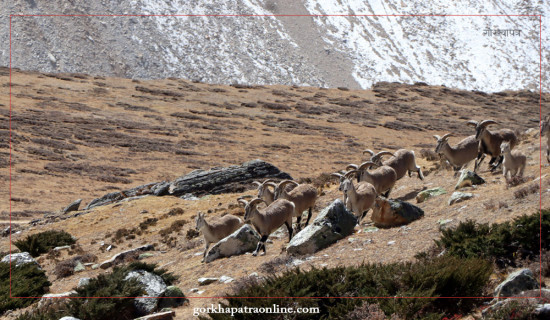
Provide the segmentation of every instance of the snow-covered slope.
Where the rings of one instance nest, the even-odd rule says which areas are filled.
[[[234,0],[229,1],[195,0],[47,1],[17,0],[2,2],[0,38],[0,64],[9,65],[8,24],[10,14],[66,14],[176,15],[180,16],[118,17],[12,17],[12,65],[19,68],[52,72],[78,72],[139,78],[179,77],[215,83],[296,84],[334,87],[367,88],[378,81],[419,82],[488,92],[525,89],[539,91],[539,18],[532,16],[420,16],[429,14],[448,15],[542,15],[543,75],[543,91],[550,91],[548,62],[549,38],[545,31],[549,21],[550,3],[542,0],[431,1],[377,0]],[[521,30],[519,36],[485,35],[487,29]]]

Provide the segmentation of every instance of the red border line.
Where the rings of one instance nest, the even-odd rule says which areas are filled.
[[[12,103],[12,17],[539,17],[539,105],[540,119],[542,122],[542,15],[538,15],[480,14],[475,15],[445,14],[420,14],[416,15],[408,14],[377,15],[373,14],[357,15],[336,14],[322,15],[286,15],[282,14],[248,15],[233,14],[217,15],[212,15],[204,14],[200,15],[186,14],[173,14],[169,15],[159,14],[116,14],[112,15],[102,14],[76,14],[72,15],[52,14],[10,14],[9,19],[9,121],[9,145],[10,149],[9,158],[9,199],[10,221],[10,232],[9,236],[10,242],[10,298],[25,298],[34,299],[43,297],[12,297],[12,282],[11,261],[12,247],[11,218],[12,208],[11,204],[12,184],[12,172],[11,168],[12,158],[12,134],[11,125]],[[432,299],[435,297],[225,297],[222,296],[218,297],[170,297],[174,298],[201,299],[225,299],[229,298],[252,299]],[[540,255],[539,253],[540,266],[542,266],[542,138],[540,135],[540,121],[539,124],[539,153],[540,163],[539,165],[540,189],[539,207],[540,205],[539,228],[540,234],[539,245]],[[541,267],[539,277],[540,290],[538,297],[438,297],[436,299],[499,299],[512,298],[519,299],[542,298],[542,267]],[[144,297],[53,297],[50,299],[63,298],[102,299],[123,298],[132,299]],[[171,298],[169,297],[146,297],[147,298]]]

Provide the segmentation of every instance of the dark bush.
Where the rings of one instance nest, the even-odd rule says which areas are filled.
[[[111,297],[107,299],[71,299],[66,303],[65,307],[45,312],[35,312],[31,314],[25,314],[17,320],[42,320],[57,319],[69,315],[84,320],[106,320],[117,319],[126,320],[133,319],[138,316],[134,306],[134,299],[129,299],[124,297],[136,297],[145,293],[145,291],[140,283],[134,278],[125,280],[128,273],[135,270],[144,270],[161,276],[167,284],[171,284],[176,278],[171,274],[162,269],[155,269],[156,265],[143,263],[139,262],[135,262],[123,267],[115,267],[112,273],[108,274],[101,274],[97,277],[90,280],[87,285],[75,289],[77,297]]]
[[[51,230],[28,236],[24,239],[20,240],[14,242],[14,245],[18,247],[22,252],[29,252],[30,256],[36,257],[43,253],[47,252],[51,249],[58,246],[72,245],[76,242],[68,232],[62,231]]]
[[[194,238],[199,236],[199,232],[196,229],[192,228],[190,230],[189,228],[186,234],[186,239],[189,240],[193,239]]]
[[[550,243],[550,210],[542,210],[542,216],[538,213],[529,216],[525,215],[517,218],[510,222],[490,225],[486,224],[479,224],[470,220],[465,222],[461,222],[456,228],[450,228],[442,231],[442,235],[440,240],[436,240],[436,245],[443,249],[449,254],[461,257],[479,257],[495,259],[500,266],[510,265],[515,266],[515,260],[518,258],[532,258],[539,255],[539,241],[542,240],[542,249],[549,249]],[[542,236],[540,232],[540,224],[542,220]]]
[[[172,223],[169,227],[160,230],[159,233],[162,237],[165,237],[174,232],[179,232],[186,223],[188,223],[188,221],[183,219],[181,220],[177,220],[173,222]]]
[[[531,194],[538,192],[540,188],[538,184],[534,183],[531,184],[515,191],[514,193],[514,197],[517,199],[521,199],[526,197]]]
[[[534,177],[532,176],[512,176],[514,177],[509,177],[511,178],[506,177],[506,184],[508,188],[517,186],[521,184],[525,183],[534,179]]]
[[[11,297],[39,297],[48,292],[50,284],[47,278],[44,271],[40,269],[38,265],[32,263],[28,263],[17,267],[13,263],[11,273]],[[6,263],[0,263],[0,316],[7,310],[17,309],[27,307],[39,299],[23,298],[10,298],[10,265]]]
[[[78,256],[60,262],[56,264],[54,272],[58,279],[70,276],[74,273],[74,268],[77,266],[78,262],[85,263],[97,262],[97,256],[90,254],[86,254]]]
[[[491,262],[475,258],[466,259],[450,256],[444,256],[429,260],[424,260],[414,263],[370,264],[357,266],[316,269],[304,272],[299,269],[288,270],[279,276],[272,276],[260,283],[252,280],[249,285],[240,286],[237,291],[221,304],[225,307],[267,307],[277,304],[281,307],[295,307],[297,303],[302,307],[318,307],[320,312],[314,317],[324,319],[344,319],[364,301],[361,299],[347,299],[341,297],[428,297],[423,299],[373,299],[368,301],[378,304],[382,312],[388,315],[394,314],[409,319],[439,319],[445,314],[452,314],[456,312],[468,311],[476,300],[458,298],[450,305],[446,299],[438,299],[438,297],[472,297],[481,295],[492,271]],[[273,298],[257,299],[236,297],[312,297],[309,299]],[[257,315],[251,314],[236,314],[234,319],[252,319]],[[229,319],[230,315],[216,314],[208,314],[214,319]],[[263,314],[264,318],[278,318],[281,314]],[[311,318],[308,314],[296,315],[296,319]],[[316,297],[337,297],[335,298],[314,298]]]

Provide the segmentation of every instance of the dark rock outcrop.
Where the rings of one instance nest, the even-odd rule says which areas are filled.
[[[78,211],[80,205],[82,201],[82,199],[79,199],[73,202],[63,209],[62,213],[67,213],[73,211]]]
[[[187,194],[191,194],[200,196],[208,194],[217,194],[233,192],[241,192],[250,189],[252,180],[267,178],[284,179],[293,179],[290,175],[281,171],[276,167],[262,160],[258,159],[246,162],[241,165],[221,168],[213,168],[209,170],[195,170],[171,182],[164,181],[142,185],[131,189],[109,193],[99,198],[93,199],[87,206],[85,210],[118,202],[128,198],[143,196],[147,195],[162,196],[166,195],[181,196]]]
[[[321,211],[314,221],[294,236],[287,246],[287,253],[291,255],[300,255],[311,254],[329,246],[334,243],[353,233],[354,228],[357,223],[356,217],[349,211],[345,207],[341,199],[337,199],[332,203]]]
[[[213,168],[207,171],[203,170],[195,170],[188,174],[177,179],[171,183],[169,190],[169,194],[178,196],[190,193],[197,195],[210,194],[218,194],[230,192],[241,192],[251,187],[249,183],[256,179],[268,178],[289,179],[293,178],[286,173],[282,172],[276,167],[261,160],[257,159],[246,162],[239,166],[233,166],[222,168]]]

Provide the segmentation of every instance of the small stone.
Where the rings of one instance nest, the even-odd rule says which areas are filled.
[[[79,261],[75,267],[74,266],[74,271],[76,272],[80,272],[85,270],[85,268],[83,264]]]
[[[143,316],[135,319],[136,320],[170,320],[174,318],[175,314],[176,313],[172,310],[167,310],[169,311],[163,311],[156,313]]]
[[[199,289],[197,288],[193,288],[189,290],[190,292],[195,293],[199,291]]]
[[[396,241],[390,241],[386,244],[391,245],[392,245],[396,243]]]
[[[436,188],[434,188],[425,190],[420,192],[416,197],[416,199],[417,203],[421,203],[428,199],[439,195],[446,194],[447,192],[446,190],[440,187]]]
[[[364,232],[368,233],[372,232],[376,232],[379,231],[379,228],[375,227],[368,227],[364,229]]]
[[[68,245],[64,246],[55,247],[53,250],[56,251],[66,250],[70,249],[70,246]]]
[[[196,201],[194,200],[199,200],[199,198],[190,193],[188,193],[180,197],[181,199],[186,200],[191,200]]]
[[[218,278],[208,278],[202,277],[198,279],[199,286],[200,284],[201,286],[210,284],[219,280]]]
[[[475,196],[471,193],[455,192],[451,195],[451,196],[448,202],[449,206],[450,205],[464,201],[470,199]]]
[[[152,257],[155,255],[152,253],[143,253],[139,255],[138,259],[141,260],[147,258]]]
[[[91,269],[92,267],[92,270],[95,270],[99,268],[101,266],[99,264],[96,264],[92,265]]]
[[[229,283],[234,281],[234,279],[230,277],[226,276],[222,276],[219,278],[219,282],[225,283]]]

